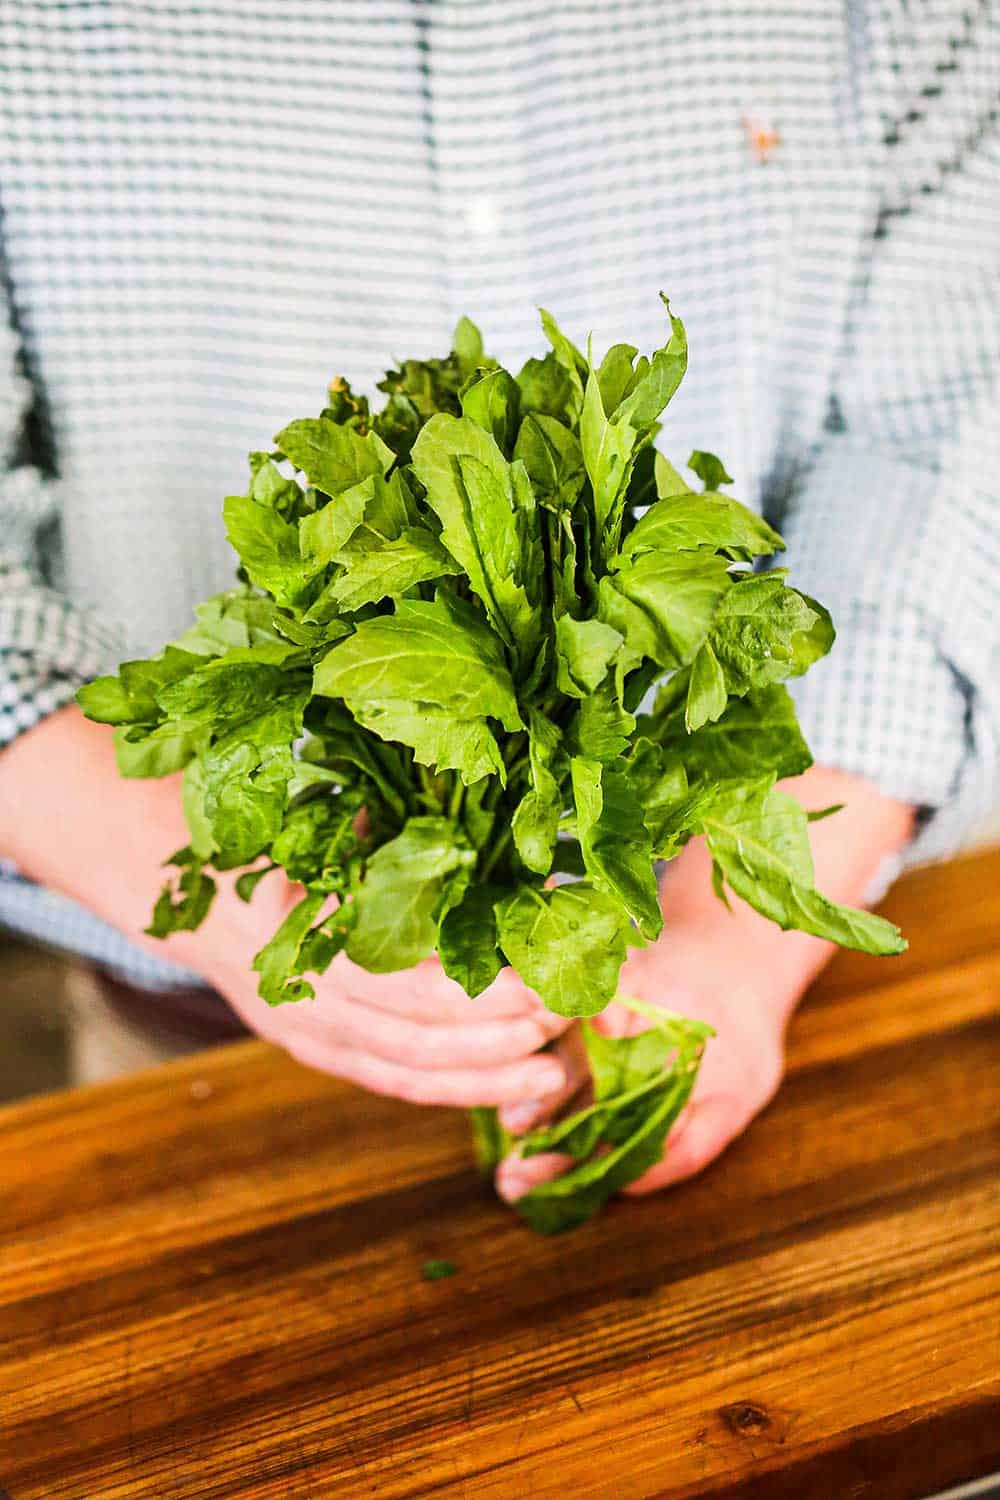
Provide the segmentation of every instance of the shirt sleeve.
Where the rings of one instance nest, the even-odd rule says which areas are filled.
[[[868,253],[860,270],[824,439],[779,519],[795,584],[829,606],[839,631],[832,654],[793,686],[804,731],[817,761],[863,775],[920,810],[920,830],[909,857],[927,858],[952,852],[994,800],[1000,735],[1000,144],[988,67],[976,66],[902,79],[899,119],[885,121],[883,188],[873,209]]]
[[[0,305],[0,749],[44,717],[70,702],[78,687],[96,674],[112,669],[117,657],[115,634],[92,611],[76,606],[46,579],[46,540],[57,536],[59,482],[46,477],[29,461],[24,462],[26,423],[33,401],[33,390],[21,367],[19,342],[6,306]]]

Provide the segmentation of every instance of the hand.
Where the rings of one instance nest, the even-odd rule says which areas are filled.
[[[220,956],[217,942],[207,962],[207,974],[252,1029],[306,1065],[352,1081],[373,1091],[417,1103],[462,1106],[501,1105],[527,1099],[561,1097],[566,1087],[566,1071],[559,1057],[534,1055],[572,1024],[546,1010],[510,969],[504,970],[489,989],[473,1000],[444,973],[436,957],[409,970],[379,975],[366,972],[341,953],[324,976],[312,979],[316,999],[271,1008],[256,993],[255,977],[250,971],[246,940],[239,940],[232,952]],[[302,892],[276,873],[265,878],[254,897],[253,907],[230,913],[234,928],[248,928],[246,912],[253,913],[254,942],[259,946],[261,930],[272,932]],[[228,889],[216,898],[225,905],[233,898]]]
[[[547,1012],[511,972],[503,973],[489,991],[472,1001],[445,976],[435,959],[404,973],[373,977],[340,956],[316,985],[316,1000],[272,1008],[258,998],[252,960],[300,893],[277,872],[263,880],[249,906],[235,896],[233,875],[218,877],[218,893],[206,921],[196,933],[176,933],[163,943],[142,934],[164,876],[162,860],[189,840],[180,809],[179,777],[129,782],[118,777],[110,730],[86,721],[74,706],[50,716],[0,754],[0,852],[29,876],[74,898],[126,933],[148,951],[193,968],[221,991],[251,1028],[311,1066],[342,1076],[378,1091],[421,1102],[464,1105],[491,1104],[548,1097],[565,1086],[565,1072],[559,1058],[533,1055],[568,1024]]]
[[[625,1191],[644,1194],[683,1180],[710,1164],[774,1096],[783,1072],[785,1026],[804,991],[835,950],[832,945],[798,932],[785,933],[736,900],[730,911],[711,894],[709,857],[701,841],[693,841],[669,868],[660,892],[666,925],[657,943],[632,955],[622,970],[620,992],[712,1025],[718,1034],[708,1043],[691,1100],[669,1136],[663,1159]],[[861,905],[885,858],[899,851],[911,835],[913,816],[911,808],[884,796],[871,783],[840,772],[814,768],[788,787],[810,809],[844,802],[844,811],[810,827],[818,887],[836,900]],[[561,1098],[504,1106],[500,1121],[516,1135],[584,1102],[570,1094],[587,1083],[582,1039],[570,1032],[556,1046],[567,1070],[567,1085]],[[567,1156],[546,1154],[524,1159],[512,1155],[497,1168],[497,1191],[513,1202],[536,1184],[561,1174],[572,1163]],[[634,1013],[614,1004],[591,1023],[609,1037],[637,1034],[646,1023]]]
[[[621,992],[685,1017],[707,1021],[717,1033],[707,1046],[691,1099],[671,1133],[663,1159],[623,1191],[641,1195],[668,1186],[702,1170],[738,1136],[775,1094],[783,1073],[785,1017],[791,1009],[788,999],[749,984],[744,966],[697,943],[683,948],[655,945],[632,956],[622,970]],[[568,1156],[547,1153],[523,1159],[511,1155],[498,1168],[495,1185],[500,1196],[513,1203],[532,1187],[564,1172],[574,1163]],[[612,1005],[590,1023],[606,1037],[635,1036],[649,1024],[642,1017],[620,1005]],[[533,1107],[519,1103],[500,1109],[500,1120],[515,1134],[552,1119],[558,1110],[553,1101],[540,1101]],[[559,1044],[569,1079],[586,1080],[582,1040],[573,1036]],[[584,1093],[565,1107],[576,1108],[588,1100]]]

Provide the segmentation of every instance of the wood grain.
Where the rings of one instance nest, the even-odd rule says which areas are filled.
[[[798,1015],[790,1040],[789,1077],[776,1102],[701,1179],[648,1201],[615,1205],[600,1222],[555,1240],[536,1239],[495,1200],[473,1171],[463,1117],[384,1101],[310,1073],[258,1043],[240,1044],[110,1086],[47,1098],[0,1112],[0,1486],[12,1500],[313,1500],[437,1496],[598,1500],[725,1496],[770,1500],[912,1500],[1000,1465],[1000,852],[909,876],[886,904],[914,941],[901,961],[839,957]],[[458,1264],[454,1278],[427,1284],[421,1263],[440,1255]]]

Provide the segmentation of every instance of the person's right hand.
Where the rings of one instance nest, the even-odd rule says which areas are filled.
[[[270,1007],[257,996],[252,960],[302,893],[277,871],[263,879],[249,906],[235,895],[233,875],[219,876],[216,899],[201,929],[159,942],[142,934],[164,875],[162,860],[187,842],[176,776],[157,781],[122,781],[116,772],[111,731],[86,721],[76,708],[66,708],[27,732],[0,755],[0,852],[31,877],[78,900],[154,954],[193,968],[224,995],[248,1026],[307,1065],[352,1080],[372,1090],[418,1102],[469,1106],[549,1100],[577,1086],[558,1057],[535,1054],[570,1024],[551,1014],[511,971],[505,971],[488,991],[473,1001],[444,974],[436,958],[394,975],[371,975],[340,955],[315,985],[316,1000]]]
[[[461,1106],[498,1105],[539,1098],[558,1099],[565,1093],[569,1080],[559,1058],[536,1053],[571,1024],[545,1010],[510,970],[504,972],[487,991],[473,1001],[445,975],[437,959],[429,959],[411,970],[379,975],[368,974],[341,954],[324,977],[310,979],[316,989],[316,998],[272,1008],[259,998],[245,975],[234,976],[220,987],[246,1023],[263,1038],[279,1045],[305,1065],[352,1081],[372,1091],[417,1103]]]
[[[324,976],[310,976],[316,999],[270,1006],[258,996],[247,950],[277,927],[302,892],[276,871],[262,881],[250,907],[240,905],[224,875],[209,924],[226,923],[233,948],[213,933],[206,974],[250,1028],[310,1067],[353,1081],[373,1091],[420,1103],[463,1106],[498,1105],[544,1097],[547,1102],[561,1098],[570,1083],[559,1057],[535,1055],[572,1023],[547,1011],[511,970],[505,969],[489,989],[473,1000],[445,974],[436,956],[408,970],[372,975],[340,953]]]

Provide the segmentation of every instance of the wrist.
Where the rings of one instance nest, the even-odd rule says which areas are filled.
[[[181,806],[179,775],[156,780],[127,780],[118,775],[112,729],[88,722],[73,704],[44,719],[0,753],[0,856],[9,859],[23,875],[75,900],[159,956],[190,963],[182,942],[163,944],[142,935],[166,875],[162,862],[189,840]]]

